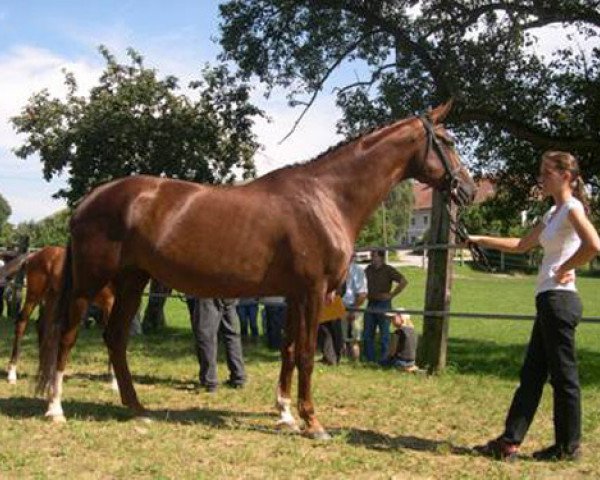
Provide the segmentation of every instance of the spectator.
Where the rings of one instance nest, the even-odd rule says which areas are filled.
[[[367,280],[368,300],[368,309],[391,310],[392,300],[406,287],[408,282],[403,275],[391,266],[385,263],[385,250],[375,250],[371,252],[371,263],[365,270]],[[384,358],[388,351],[390,334],[390,318],[383,313],[367,311],[364,316],[364,331],[363,336],[365,361],[375,362],[375,336],[378,328],[380,336],[380,360]],[[393,282],[396,286],[391,290]]]
[[[367,296],[367,283],[365,274],[363,270],[356,262],[356,254],[352,254],[351,260],[345,282],[342,289],[343,293],[343,302],[346,309],[359,308],[364,302]],[[358,313],[356,312],[347,310],[342,321],[342,328],[346,352],[352,359],[357,360],[360,354],[359,342]]]
[[[241,333],[242,339],[248,338],[249,329],[253,340],[258,339],[259,333],[257,322],[258,304],[258,298],[240,298],[236,307],[239,319],[240,319]]]
[[[235,300],[210,298],[198,298],[195,303],[192,319],[192,327],[196,344],[196,351],[200,366],[199,378],[201,387],[205,388],[207,392],[215,392],[218,386],[217,367],[217,350],[219,333],[224,343],[227,364],[229,371],[229,379],[224,383],[233,388],[243,388],[246,378],[239,328],[239,322],[235,308]]]
[[[286,305],[284,297],[272,296],[274,297],[263,297],[261,300],[264,305],[265,329],[267,344],[268,348],[275,350],[280,350],[282,345],[283,331],[285,327]]]
[[[344,345],[344,341],[341,318],[345,315],[346,311],[342,299],[337,291],[330,302],[326,302],[320,314],[317,339],[319,348],[321,349],[323,356],[321,360],[324,363],[330,365],[336,365],[340,362]]]
[[[403,371],[410,372],[416,372],[418,369],[416,365],[417,337],[414,327],[409,314],[405,313],[390,313],[388,315],[395,330],[391,336],[390,347],[387,358],[382,361],[383,366],[395,367]]]

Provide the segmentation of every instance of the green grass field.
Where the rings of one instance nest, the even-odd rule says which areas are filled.
[[[347,362],[336,368],[316,364],[313,385],[318,417],[334,436],[331,442],[315,442],[299,436],[280,434],[273,429],[276,418],[272,405],[279,366],[278,355],[257,344],[245,347],[249,382],[245,390],[220,389],[214,396],[195,390],[197,370],[185,304],[175,298],[167,303],[168,330],[160,335],[133,338],[130,344],[130,365],[141,401],[153,412],[154,421],[148,424],[132,419],[105,381],[106,355],[98,328],[82,331],[72,356],[64,389],[64,408],[69,421],[61,426],[44,421],[45,401],[32,396],[32,381],[36,367],[36,340],[31,327],[24,342],[19,385],[11,386],[0,379],[0,478],[17,478],[245,478],[600,478],[600,325],[584,324],[578,328],[578,350],[583,389],[585,458],[579,463],[538,463],[526,458],[532,451],[552,442],[551,391],[548,387],[523,449],[523,460],[509,465],[472,455],[469,448],[499,434],[518,376],[518,371],[531,326],[531,322],[470,319],[451,319],[448,368],[443,374],[431,377],[405,374]],[[533,276],[487,275],[462,267],[455,271],[452,310],[533,314]],[[423,305],[425,277],[422,269],[403,269],[411,283],[396,305],[419,310]],[[578,281],[587,316],[600,316],[599,278],[582,278]],[[8,360],[13,326],[5,319],[0,319],[0,356]],[[225,363],[218,364],[221,380],[227,378]]]

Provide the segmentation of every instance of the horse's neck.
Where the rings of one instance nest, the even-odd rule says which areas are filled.
[[[402,125],[395,124],[360,139],[332,153],[330,158],[323,163],[320,177],[345,218],[351,233],[355,238],[372,213],[387,196],[394,185],[408,176],[409,159],[413,157],[416,147],[415,142],[402,132]]]

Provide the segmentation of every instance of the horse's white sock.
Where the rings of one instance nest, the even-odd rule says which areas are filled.
[[[17,382],[17,372],[16,365],[12,364],[9,364],[8,368],[8,372],[7,379],[9,383],[13,384]]]
[[[45,415],[48,417],[64,417],[64,413],[62,407],[61,401],[62,391],[62,385],[64,373],[65,372],[57,371],[55,376],[54,383],[49,400],[48,410]]]

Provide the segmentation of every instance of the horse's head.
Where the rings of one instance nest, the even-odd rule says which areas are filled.
[[[442,191],[448,191],[452,199],[457,205],[462,206],[472,203],[475,197],[476,186],[468,170],[464,167],[460,158],[454,147],[454,141],[441,123],[451,109],[452,100],[432,110],[427,117],[421,117],[420,122],[424,132],[423,143],[412,163],[413,177]]]

